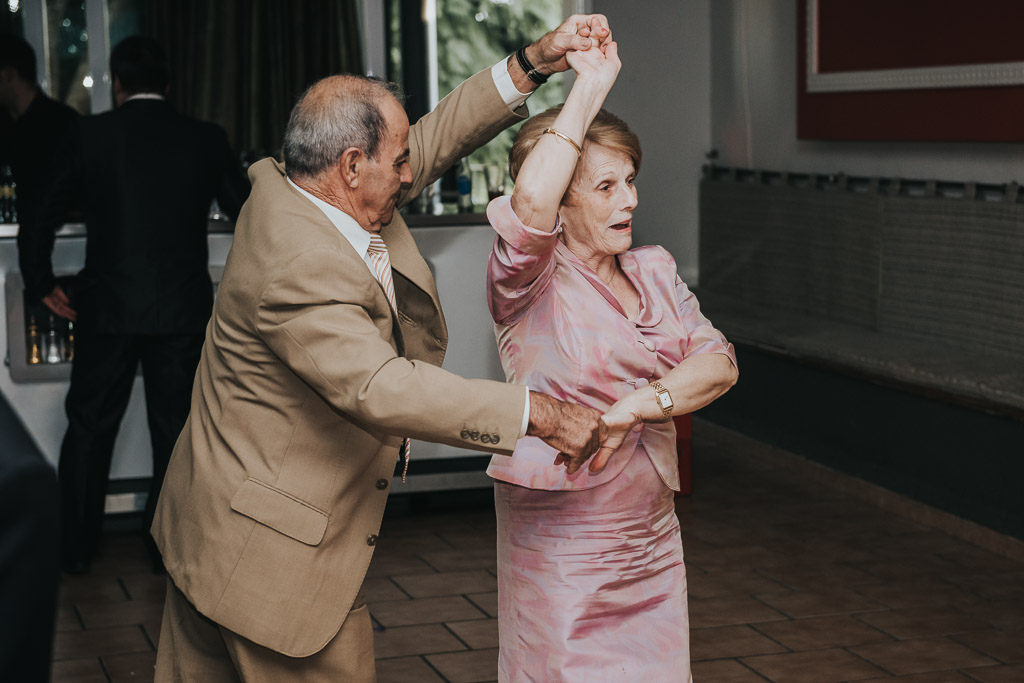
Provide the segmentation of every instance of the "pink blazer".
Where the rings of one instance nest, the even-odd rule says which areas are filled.
[[[550,233],[525,226],[513,212],[509,197],[498,197],[488,206],[488,218],[497,233],[488,268],[488,305],[493,318],[503,367],[509,382],[521,384],[551,396],[604,411],[623,396],[666,374],[685,358],[702,353],[725,354],[736,364],[733,347],[700,312],[697,300],[678,276],[674,258],[659,246],[636,247],[619,256],[620,265],[640,294],[640,313],[634,321],[628,318],[607,286],[559,241],[560,226]],[[633,431],[602,473],[593,476],[584,467],[570,477],[564,467],[552,465],[557,451],[533,436],[520,439],[512,456],[493,455],[487,473],[495,479],[535,489],[554,490],[577,490],[595,487],[614,479],[640,449],[647,453],[665,484],[674,490],[680,490],[673,422],[646,424]]]

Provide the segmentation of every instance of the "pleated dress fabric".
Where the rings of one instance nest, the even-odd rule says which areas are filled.
[[[499,638],[499,681],[638,681],[689,681],[689,630],[683,549],[672,497],[679,481],[673,422],[645,425],[632,432],[602,473],[593,476],[584,468],[573,475],[552,464],[556,451],[532,436],[519,440],[513,456],[493,456],[487,472],[494,478],[498,532]],[[620,398],[667,373],[687,357],[702,353],[721,353],[736,361],[732,347],[701,313],[695,297],[677,275],[674,259],[661,247],[639,247],[618,256],[620,265],[640,295],[640,315],[628,318],[606,285],[556,238],[560,230],[542,231],[523,225],[505,197],[492,201],[487,217],[498,234],[488,269],[488,302],[507,379],[552,396],[604,411]]]

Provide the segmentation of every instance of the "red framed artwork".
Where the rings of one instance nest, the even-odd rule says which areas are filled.
[[[797,138],[810,140],[963,141],[1024,142],[1024,0],[798,0]]]

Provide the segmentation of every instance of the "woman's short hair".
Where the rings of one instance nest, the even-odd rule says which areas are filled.
[[[634,172],[638,174],[641,164],[642,152],[639,140],[624,121],[608,111],[601,109],[593,120],[584,138],[584,145],[590,143],[621,152],[629,156],[634,166]],[[515,138],[509,156],[509,173],[514,182],[526,158],[546,129],[552,127],[556,118],[561,111],[563,105],[557,105],[531,118],[523,124]]]

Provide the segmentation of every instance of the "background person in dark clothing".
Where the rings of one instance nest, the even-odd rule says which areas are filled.
[[[70,128],[35,209],[35,219],[20,244],[22,269],[29,287],[53,311],[76,322],[76,346],[66,407],[69,423],[62,446],[58,471],[62,498],[64,569],[79,573],[88,571],[102,528],[105,497],[114,440],[128,402],[137,366],[141,361],[153,457],[153,478],[143,520],[144,535],[157,572],[163,565],[148,532],[170,453],[189,412],[192,384],[212,306],[212,285],[208,270],[207,217],[214,196],[224,211],[235,218],[250,189],[222,128],[177,114],[163,99],[170,79],[162,50],[151,38],[134,37],[123,40],[110,55],[116,110],[83,118]],[[82,191],[82,207],[87,229],[86,258],[72,302],[54,277],[50,254],[65,207],[77,191]]]
[[[59,523],[57,481],[52,467],[43,457],[7,402],[0,396],[0,678],[6,681],[45,683],[50,680],[50,669],[57,600]]]
[[[10,34],[0,35],[0,110],[0,167],[10,164],[17,187],[17,206],[18,220],[23,223],[30,220],[28,213],[34,203],[48,163],[63,133],[78,116],[75,110],[46,96],[37,85],[36,58],[32,47],[21,38]]]

